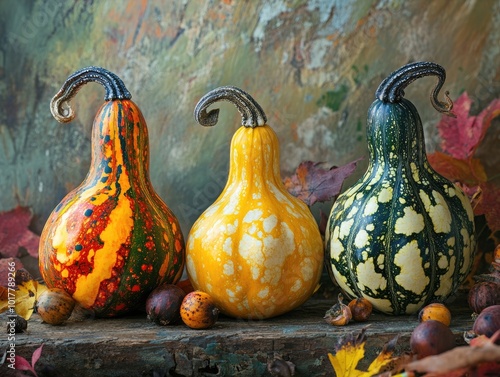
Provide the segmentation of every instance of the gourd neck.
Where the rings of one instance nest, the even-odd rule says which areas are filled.
[[[370,160],[379,163],[385,163],[394,166],[404,163],[416,162],[419,167],[426,159],[425,143],[422,123],[415,107],[410,101],[403,99],[396,103],[387,103],[377,100],[370,106],[367,127],[367,137]]]
[[[230,162],[227,187],[233,187],[237,186],[247,190],[249,194],[254,194],[266,189],[270,185],[281,187],[279,144],[276,133],[267,125],[253,128],[240,127],[235,133],[231,141]]]
[[[218,101],[225,100],[235,104],[242,117],[242,125],[233,136],[231,144],[229,177],[226,188],[235,187],[244,190],[250,195],[256,195],[271,184],[279,188],[281,183],[279,164],[279,145],[277,137],[273,130],[266,124],[267,118],[261,107],[248,93],[234,86],[225,86],[214,89],[201,98],[195,108],[194,115],[197,122],[204,126],[213,126],[218,122],[219,108],[207,112],[207,108]],[[246,196],[242,191],[241,195]]]
[[[102,178],[111,174],[108,181],[111,181],[113,176],[122,173],[126,173],[130,179],[139,182],[149,182],[149,144],[147,127],[142,114],[137,106],[130,99],[121,101],[111,101],[104,103],[94,121],[92,136],[92,166],[95,170],[95,175]]]
[[[50,105],[51,111],[56,120],[63,123],[69,122],[76,116],[70,105],[70,101],[85,84],[96,81],[106,89],[105,101],[95,117],[92,134],[92,163],[86,181],[93,183],[99,181],[105,185],[117,182],[120,176],[127,176],[140,185],[150,186],[149,181],[149,145],[147,127],[139,108],[131,100],[131,95],[120,78],[115,74],[103,68],[92,66],[77,71],[68,77],[58,92],[51,101]]]
[[[422,166],[426,159],[424,134],[422,124],[417,110],[411,102],[403,98],[405,88],[414,81],[424,76],[436,76],[438,80],[430,95],[430,102],[436,110],[449,116],[456,116],[452,113],[453,103],[445,91],[445,101],[439,101],[438,96],[446,78],[446,73],[443,67],[431,62],[417,62],[405,65],[392,73],[381,83],[376,92],[376,99],[370,108],[368,115],[367,131],[369,152],[371,161],[383,162],[393,165],[398,165],[404,162],[415,162],[417,166]]]

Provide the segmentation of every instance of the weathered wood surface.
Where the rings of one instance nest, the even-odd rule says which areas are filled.
[[[347,326],[337,327],[326,324],[322,318],[325,312],[332,304],[332,300],[310,300],[299,309],[277,318],[264,321],[245,321],[221,317],[213,329],[203,330],[192,330],[181,324],[173,326],[159,327],[147,321],[144,315],[115,319],[68,322],[62,326],[52,326],[42,323],[37,315],[30,320],[28,333],[16,335],[16,352],[31,361],[31,353],[41,344],[45,344],[39,366],[53,367],[51,376],[173,376],[270,376],[266,364],[277,356],[296,364],[296,376],[333,376],[333,370],[327,356],[341,337],[349,332],[357,332],[368,324],[366,359],[372,359],[385,343],[397,335],[401,336],[398,342],[399,352],[408,350],[411,331],[418,323],[416,316],[406,316],[392,317],[375,313],[367,323],[351,323]],[[451,307],[453,318],[451,326],[458,343],[463,343],[463,332],[470,329],[473,323],[470,310],[463,300],[457,300]],[[0,350],[6,345],[2,339]],[[6,368],[2,366],[0,370],[4,372]]]

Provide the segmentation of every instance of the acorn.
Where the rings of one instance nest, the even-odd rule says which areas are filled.
[[[171,284],[164,284],[153,290],[149,295],[146,302],[146,308],[147,318],[158,325],[164,326],[166,325],[173,324],[180,320],[180,309],[182,301],[186,294],[179,286]]]
[[[357,322],[366,322],[372,313],[373,307],[371,303],[365,298],[355,298],[349,302],[348,306],[351,311],[352,315],[352,319]]]
[[[420,310],[418,316],[419,322],[422,322],[430,320],[435,320],[440,322],[447,326],[449,326],[451,322],[451,314],[448,308],[444,304],[440,303],[431,303]]]
[[[351,310],[348,305],[343,304],[343,297],[341,293],[339,293],[338,298],[338,302],[331,307],[331,308],[327,310],[323,318],[328,324],[336,326],[343,326],[348,324],[352,318],[352,314]]]
[[[421,322],[412,332],[410,340],[410,347],[412,352],[420,359],[430,356],[439,354],[452,349],[455,345],[455,339],[453,334],[449,327],[439,321],[433,320],[426,320],[428,321]]]
[[[473,332],[477,335],[484,335],[489,338],[493,336],[496,331],[500,330],[500,305],[492,305],[482,310],[475,320],[473,326]]]
[[[36,304],[36,309],[42,320],[47,323],[53,325],[59,325],[65,322],[71,315],[76,303],[72,297],[64,290],[57,288],[49,288],[40,295]]]
[[[207,293],[198,290],[188,293],[183,299],[180,310],[181,318],[184,323],[189,327],[195,329],[206,329],[211,327],[216,323],[219,314],[219,310],[216,306],[211,296]]]
[[[475,313],[479,314],[486,308],[493,305],[500,305],[500,284],[490,281],[485,281],[474,284],[470,290],[468,296],[468,302],[469,306]]]

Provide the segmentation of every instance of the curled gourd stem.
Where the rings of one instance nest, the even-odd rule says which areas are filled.
[[[431,93],[430,98],[431,103],[436,110],[451,116],[456,116],[452,113],[453,103],[449,96],[449,92],[445,92],[446,102],[441,101],[437,98],[446,78],[446,73],[443,67],[437,64],[430,62],[418,62],[408,64],[391,73],[379,86],[376,92],[376,96],[380,101],[394,103],[400,101],[404,95],[404,89],[411,83],[419,78],[432,75],[437,76],[438,81]]]
[[[105,99],[106,101],[118,99],[130,99],[131,95],[120,78],[115,74],[103,68],[94,66],[91,66],[77,71],[68,77],[59,91],[52,99],[50,105],[51,112],[55,119],[62,123],[70,122],[75,116],[74,110],[70,107],[69,102],[83,85],[89,82],[97,82],[101,84],[105,87],[106,91]]]
[[[242,117],[242,124],[243,126],[252,128],[265,125],[267,118],[261,106],[246,92],[234,86],[224,86],[215,89],[209,92],[200,99],[195,108],[194,113],[195,118],[198,123],[204,126],[213,126],[218,122],[219,109],[214,109],[208,112],[207,113],[207,108],[214,103],[223,100],[229,101],[236,106]]]

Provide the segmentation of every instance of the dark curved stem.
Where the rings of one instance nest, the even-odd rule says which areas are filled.
[[[51,101],[50,106],[53,117],[60,122],[65,123],[70,122],[75,116],[74,110],[70,107],[69,102],[83,85],[89,82],[97,82],[104,86],[106,90],[105,100],[127,99],[131,99],[131,94],[126,88],[122,80],[115,74],[103,68],[92,66],[77,71],[68,77],[61,88]]]
[[[391,73],[379,86],[376,92],[376,97],[383,102],[397,103],[404,97],[404,90],[409,84],[418,79],[425,76],[437,76],[438,81],[430,96],[431,103],[436,110],[451,116],[456,116],[452,113],[453,103],[449,96],[449,92],[445,92],[446,102],[441,101],[437,98],[446,78],[446,73],[443,67],[437,64],[430,62],[418,62],[408,64]]]
[[[246,92],[234,86],[223,86],[215,89],[209,92],[200,99],[195,108],[194,113],[195,118],[198,123],[204,126],[213,126],[218,122],[219,109],[214,109],[208,112],[207,113],[207,108],[214,103],[223,100],[229,101],[236,106],[242,117],[242,125],[246,127],[255,127],[265,125],[267,118],[261,106]]]

